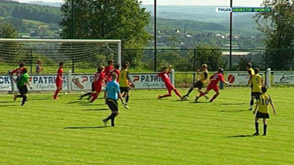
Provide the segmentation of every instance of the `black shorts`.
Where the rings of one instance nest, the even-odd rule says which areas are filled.
[[[196,88],[196,87],[200,90],[203,88],[203,84],[200,80],[193,84],[194,87]]]
[[[26,85],[19,87],[18,88],[21,95],[22,95],[29,92],[28,91],[28,90]]]
[[[259,99],[259,96],[262,94],[259,92],[251,92],[251,96],[254,96],[256,98],[254,99]]]
[[[130,88],[128,87],[120,87],[120,91],[121,93],[125,92],[129,92]]]
[[[118,111],[118,105],[117,100],[109,98],[107,98],[106,101],[106,103],[111,110],[114,111]]]
[[[268,113],[264,113],[258,112],[256,114],[256,118],[270,118],[269,114]]]

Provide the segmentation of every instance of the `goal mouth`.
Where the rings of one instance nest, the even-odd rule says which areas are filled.
[[[0,65],[7,67],[1,72],[5,72],[12,67],[16,67],[20,62],[24,62],[30,73],[35,73],[34,68],[38,61],[41,61],[44,68],[44,73],[55,73],[59,62],[64,62],[66,69],[72,70],[72,72],[91,72],[96,71],[97,67],[107,65],[107,62],[110,60],[114,61],[114,64],[121,64],[121,40],[109,39],[105,40],[83,39],[6,39],[0,38]]]

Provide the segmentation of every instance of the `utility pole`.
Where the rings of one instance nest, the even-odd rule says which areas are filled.
[[[157,2],[158,1],[154,0],[154,70],[156,73],[157,69]]]
[[[233,38],[232,33],[232,13],[233,13],[231,10],[230,15],[230,48],[229,52],[230,50],[229,55],[229,65],[230,63],[229,67],[231,71],[232,69],[232,36]],[[230,7],[232,10],[233,4],[233,0],[230,0]]]
[[[72,0],[72,4],[70,5],[72,5],[71,16],[72,23],[71,28],[71,38],[74,39],[75,38],[74,31],[75,30],[74,23],[74,11],[75,5],[74,0]],[[75,58],[73,53],[72,58],[72,73],[76,72],[75,71]]]

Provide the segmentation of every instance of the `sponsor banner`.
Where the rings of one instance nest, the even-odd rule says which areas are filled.
[[[134,84],[135,85],[135,89],[165,89],[165,85],[161,78],[157,76],[157,73],[130,73],[130,78]],[[67,76],[64,76],[63,86],[63,90],[68,90],[68,83],[70,83],[69,85],[72,91],[90,91],[92,88],[92,84],[91,82],[93,81],[94,75],[81,74],[77,75],[73,74],[71,77],[70,82],[67,82]],[[30,76],[30,83],[33,87],[34,88],[30,91],[52,91],[56,90],[56,87],[55,82],[56,76],[54,75],[32,75],[34,76]],[[10,77],[8,76],[0,76],[0,91],[11,91],[11,84]],[[13,84],[14,82],[15,91],[17,91],[16,85],[14,81]]]
[[[130,78],[134,84],[136,89],[160,89],[165,88],[165,84],[164,83],[161,79],[161,78],[157,76],[157,73],[130,73]]]
[[[294,84],[294,72],[274,72],[274,76],[273,81],[274,84]]]
[[[95,75],[72,75],[71,80],[71,86],[73,91],[90,91],[92,88],[92,83],[94,76]]]
[[[227,75],[227,80],[230,84],[231,85],[248,85],[248,83],[250,76],[249,77],[248,72],[231,72],[230,74],[230,71]],[[263,74],[262,73],[258,73],[262,76],[263,78]]]
[[[29,80],[31,85],[32,87],[33,85],[33,89],[30,90],[32,91],[49,91],[56,90],[56,87],[55,82],[56,76],[51,75],[51,76],[46,75],[42,76],[41,75],[39,76],[30,76]],[[10,76],[0,76],[0,91],[11,91],[11,83]],[[67,76],[64,76],[63,86],[63,90],[67,90]],[[17,91],[16,83],[13,80],[14,90]],[[16,78],[15,76],[14,78]]]
[[[11,91],[11,85],[10,76],[0,76],[0,91]]]
[[[56,76],[51,75],[51,76],[46,75],[42,76],[41,75],[39,76],[30,76],[30,83],[33,87],[32,91],[49,91],[56,90],[56,86],[55,82]],[[63,90],[67,90],[67,76],[63,76],[64,81],[62,86]],[[16,84],[15,85],[16,87]]]

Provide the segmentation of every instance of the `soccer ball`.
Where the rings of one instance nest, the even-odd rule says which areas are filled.
[[[188,101],[189,99],[189,97],[188,96],[184,96],[183,99],[183,101]]]

